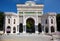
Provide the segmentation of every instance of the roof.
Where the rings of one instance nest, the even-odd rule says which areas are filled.
[[[12,12],[4,12],[5,15],[18,15],[16,13]]]

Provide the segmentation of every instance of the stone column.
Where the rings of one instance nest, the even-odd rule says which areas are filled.
[[[35,12],[36,13],[35,24],[35,33],[38,33],[38,14],[39,13]]]
[[[4,27],[5,31],[5,35],[6,34],[8,33],[6,32],[7,30],[6,31],[7,28],[7,16],[5,16],[5,29]]]
[[[41,29],[42,27],[42,34],[44,34],[45,30],[45,28],[42,24]]]
[[[23,33],[26,33],[26,25],[23,25]]]
[[[11,34],[13,34],[13,27],[11,27]]]
[[[16,22],[17,20],[16,24],[17,23],[16,25],[17,29],[17,33],[19,33],[19,27],[20,23],[19,20],[19,16],[18,14],[17,17]],[[19,14],[19,10],[18,13]]]
[[[57,27],[56,16],[55,17],[55,21],[54,19],[55,27],[55,32],[57,32]]]
[[[17,33],[19,33],[19,25],[17,25]]]
[[[57,32],[57,27],[54,27],[55,32]]]
[[[25,13],[23,11],[23,33],[26,33],[26,24]]]
[[[51,20],[49,16],[48,19],[48,24],[49,30],[49,34],[51,34]]]
[[[38,33],[38,25],[35,25],[35,33]]]
[[[49,25],[49,34],[51,34],[51,27]]]
[[[44,34],[45,32],[45,25],[44,27]]]
[[[6,30],[6,26],[5,29],[5,34],[7,34]]]
[[[11,25],[11,34],[13,34],[13,16],[12,15],[10,21],[11,23],[10,27]]]

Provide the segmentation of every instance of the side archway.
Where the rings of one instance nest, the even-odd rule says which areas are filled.
[[[48,27],[45,27],[45,32],[48,33],[49,31]]]
[[[41,33],[42,32],[42,28],[40,27],[42,27],[40,23],[38,25],[38,32]]]
[[[11,27],[9,26],[7,26],[7,33],[11,33]]]
[[[21,22],[19,25],[19,33],[22,33],[23,31],[23,24]]]

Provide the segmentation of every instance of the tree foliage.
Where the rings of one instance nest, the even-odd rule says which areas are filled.
[[[3,30],[4,18],[4,12],[0,12],[0,30]]]
[[[29,28],[33,27],[33,23],[31,21],[27,22],[27,25],[25,25]]]
[[[60,31],[60,14],[57,14],[56,19],[57,17],[57,30]]]
[[[56,18],[57,20],[57,30],[60,31],[60,14],[57,14]]]

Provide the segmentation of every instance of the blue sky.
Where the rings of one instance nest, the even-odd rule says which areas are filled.
[[[30,1],[34,1],[38,4],[44,4],[44,13],[51,12],[53,12],[60,13],[60,0],[32,0]],[[7,12],[17,12],[16,4],[23,4],[27,1],[29,0],[0,0],[0,11]]]

